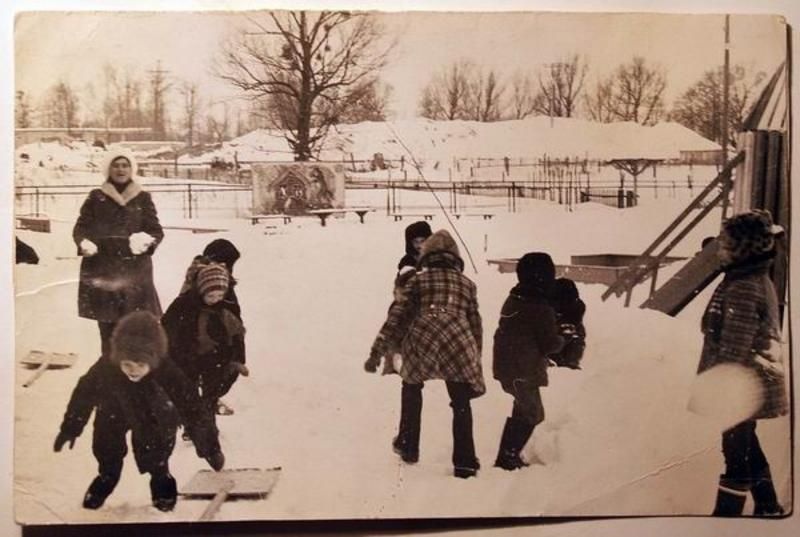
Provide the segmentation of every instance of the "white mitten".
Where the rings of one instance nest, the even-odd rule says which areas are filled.
[[[82,256],[90,257],[98,253],[98,249],[97,245],[93,242],[87,239],[82,239],[79,245],[79,249]]]
[[[135,255],[143,254],[155,242],[155,238],[145,232],[138,232],[133,234],[129,238],[129,244],[131,252]]]

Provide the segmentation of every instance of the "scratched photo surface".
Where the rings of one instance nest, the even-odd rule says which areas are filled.
[[[786,393],[791,376],[786,291],[789,223],[787,26],[779,16],[549,13],[250,12],[25,12],[15,20],[15,368],[14,507],[19,524],[555,516],[705,515],[722,508],[766,515],[792,511],[792,450]],[[764,208],[784,233],[768,237],[777,316],[764,351],[746,347],[742,364],[696,375],[704,346],[703,315],[721,281],[716,240],[724,217]],[[722,432],[732,428],[751,439],[755,422],[761,457],[751,441],[745,477],[729,475],[722,452]],[[575,282],[558,296],[553,276]]]

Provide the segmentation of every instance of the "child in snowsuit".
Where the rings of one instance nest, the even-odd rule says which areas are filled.
[[[499,324],[494,336],[493,359],[493,375],[501,384],[503,390],[514,397],[511,416],[505,422],[495,466],[508,470],[515,470],[528,465],[519,455],[532,434],[535,426],[543,421],[545,416],[539,388],[548,384],[547,370],[549,363],[548,355],[558,352],[564,343],[559,333],[555,312],[549,301],[555,279],[555,268],[549,254],[534,252],[525,254],[518,262],[516,269],[519,283],[512,289],[501,310]]]
[[[742,514],[748,493],[754,498],[754,515],[780,515],[784,511],[777,499],[769,466],[756,434],[756,420],[782,416],[788,413],[788,399],[784,383],[783,365],[780,353],[780,324],[776,292],[769,275],[770,266],[775,255],[775,235],[782,232],[782,228],[773,225],[771,215],[763,210],[735,215],[724,222],[718,241],[718,254],[725,276],[712,295],[701,321],[704,339],[698,374],[724,363],[736,363],[750,369],[761,382],[764,392],[763,404],[756,414],[722,433],[722,449],[725,461],[725,472],[720,477],[714,516],[736,516]]]
[[[170,354],[189,378],[195,382],[205,405],[213,415],[217,412],[219,398],[228,392],[240,374],[248,377],[249,371],[245,365],[244,326],[238,314],[238,305],[227,299],[230,283],[229,271],[220,263],[209,263],[198,268],[192,288],[175,299],[162,317],[162,323],[168,335]]]
[[[233,275],[233,267],[240,257],[240,253],[233,243],[225,239],[215,239],[208,244],[204,249],[201,255],[196,256],[187,270],[184,282],[179,293],[182,294],[190,290],[194,285],[198,270],[203,266],[213,262],[222,264],[227,270],[230,278],[228,288],[225,299],[228,303],[230,308],[241,318],[238,298],[235,292],[235,287],[237,282]]]
[[[127,451],[126,434],[130,429],[135,460],[140,473],[151,473],[150,487],[153,505],[161,511],[171,511],[175,505],[177,497],[176,483],[169,470],[168,462],[173,449],[180,414],[191,426],[196,453],[218,471],[224,467],[224,461],[212,415],[206,411],[191,383],[167,356],[167,338],[157,319],[151,312],[132,312],[121,319],[112,333],[109,355],[104,355],[81,377],[72,394],[61,427],[54,444],[54,450],[58,453],[67,442],[71,450],[95,409],[92,451],[98,462],[98,475],[91,483],[83,499],[83,508],[94,509],[101,507],[118,483]]]
[[[567,278],[559,278],[555,280],[552,293],[551,304],[555,312],[560,334],[564,340],[564,345],[560,351],[548,356],[556,365],[573,369],[580,369],[580,364],[585,347],[585,339],[586,333],[583,321],[586,308],[585,304],[580,298],[575,282]]]

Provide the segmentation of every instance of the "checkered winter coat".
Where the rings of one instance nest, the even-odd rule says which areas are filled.
[[[764,386],[765,400],[760,410],[752,419],[763,419],[784,415],[788,410],[788,401],[783,377],[772,376],[758,363],[757,356],[777,347],[780,337],[779,316],[775,289],[768,275],[769,260],[727,268],[725,278],[715,290],[702,318],[701,325],[705,340],[697,373],[701,373],[721,363],[739,363],[756,371]]]
[[[394,302],[389,310],[387,319],[373,345],[373,353],[384,354],[391,349],[400,349],[403,359],[400,373],[405,382],[417,384],[432,379],[469,383],[477,395],[485,393],[485,388],[481,360],[482,338],[482,326],[478,308],[476,285],[462,274],[463,264],[460,258],[450,252],[435,251],[421,257],[420,268],[405,284],[403,293],[405,300]]]

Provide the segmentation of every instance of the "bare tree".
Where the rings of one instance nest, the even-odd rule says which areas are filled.
[[[220,117],[214,113],[213,109],[209,109],[206,115],[206,138],[213,143],[221,143],[228,138],[230,119],[230,108],[228,102],[222,102],[222,113]]]
[[[383,29],[375,17],[369,14],[344,11],[307,12],[303,11],[276,12],[268,12],[265,18],[249,17],[251,29],[242,31],[235,40],[224,44],[217,69],[217,75],[266,107],[266,118],[272,127],[285,131],[285,137],[299,162],[309,160],[324,140],[330,126],[339,122],[353,98],[353,93],[359,93],[377,80],[379,70],[384,66],[391,45],[379,49]]]
[[[356,123],[364,121],[385,121],[388,116],[389,102],[391,95],[393,89],[391,85],[385,84],[374,80],[371,84],[366,84],[359,90],[352,91],[347,97],[350,105],[345,107],[340,117],[340,123]]]
[[[468,96],[470,92],[469,82],[476,67],[469,60],[461,59],[450,64],[434,75],[423,89],[419,104],[419,114],[423,117],[436,120],[444,120],[467,119],[468,115],[467,106]]]
[[[599,82],[594,93],[586,101],[588,114],[595,119],[613,121],[631,121],[646,125],[653,125],[663,118],[665,114],[664,92],[666,88],[666,76],[660,68],[647,66],[645,58],[635,56],[631,62],[619,66],[614,73],[606,79]]]
[[[45,112],[45,121],[47,126],[70,129],[78,126],[78,114],[79,104],[77,95],[73,89],[65,82],[59,80],[50,90],[47,95],[43,108]]]
[[[535,109],[534,104],[534,97],[535,97],[532,80],[530,74],[524,74],[518,70],[512,76],[510,82],[511,93],[508,100],[508,107],[510,115],[512,119],[522,119],[534,113]]]
[[[183,125],[186,135],[187,147],[191,147],[194,145],[196,124],[198,119],[200,100],[198,93],[198,87],[196,82],[184,82],[180,90],[183,101]]]
[[[505,87],[494,70],[489,70],[485,75],[481,69],[475,69],[470,74],[467,85],[468,91],[466,97],[466,119],[488,122],[500,120],[502,115],[501,100]]]
[[[27,94],[23,91],[17,91],[15,97],[15,128],[30,128],[32,125],[33,107]]]
[[[723,100],[723,66],[708,71],[679,97],[669,117],[707,138],[721,143],[723,139],[723,120],[722,116]],[[734,66],[730,72],[728,128],[729,135],[728,139],[733,142],[735,138],[734,134],[740,129],[746,112],[746,108],[756,88],[766,76],[762,71],[750,76],[743,66]]]
[[[532,103],[535,112],[552,117],[573,117],[576,111],[579,97],[581,93],[588,69],[588,65],[575,54],[562,61],[550,63],[538,78],[538,91]]]

